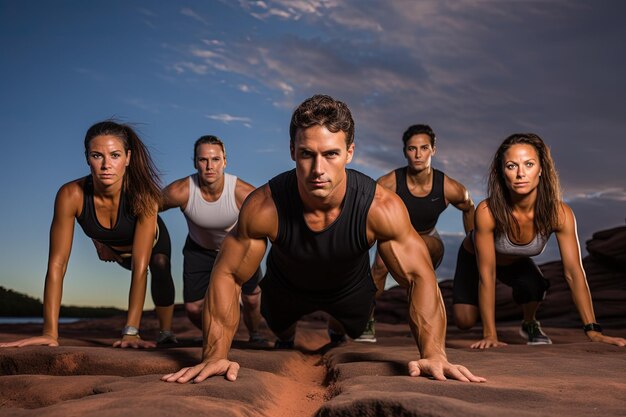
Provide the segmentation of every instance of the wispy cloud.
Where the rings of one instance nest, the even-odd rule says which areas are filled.
[[[254,17],[260,20],[266,20],[272,18],[279,18],[285,20],[292,20],[297,21],[304,17],[313,15],[319,17],[324,15],[324,10],[336,7],[336,1],[332,0],[294,0],[258,1],[252,1],[240,0],[240,5]]]
[[[235,116],[223,113],[219,114],[207,115],[206,117],[213,120],[219,121],[223,123],[228,124],[233,122],[240,123],[249,128],[251,127],[252,119],[247,117]]]
[[[239,91],[246,93],[249,93],[254,91],[254,89],[253,88],[246,84],[239,84],[237,87]]]
[[[204,75],[209,71],[209,67],[207,65],[190,62],[181,62],[173,65],[173,69],[179,74],[186,73],[184,72],[190,71],[196,74],[200,75]]]
[[[192,9],[190,8],[184,8],[180,10],[180,13],[185,16],[189,17],[203,24],[208,26],[209,22],[203,17]]]
[[[568,199],[569,201],[590,200],[611,200],[615,201],[626,202],[626,188],[609,188],[607,189],[590,191],[585,193],[578,193],[574,195]]]

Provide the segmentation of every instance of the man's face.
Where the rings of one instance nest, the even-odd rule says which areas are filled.
[[[216,144],[199,144],[196,151],[197,153],[195,164],[200,180],[203,184],[212,184],[221,181],[223,177],[226,161],[221,146]]]
[[[346,180],[345,166],[351,161],[354,150],[354,143],[346,148],[346,135],[342,130],[334,133],[323,126],[316,125],[305,129],[301,129],[297,131],[291,153],[292,158],[296,163],[296,170],[299,190],[311,196],[324,199],[332,195],[335,190]]]
[[[429,135],[420,133],[411,137],[407,142],[404,150],[404,154],[407,160],[408,167],[413,171],[419,172],[425,169],[431,168],[431,159],[435,152],[435,148],[431,145],[431,141]]]

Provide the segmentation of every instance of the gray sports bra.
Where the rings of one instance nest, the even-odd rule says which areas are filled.
[[[505,233],[495,237],[494,241],[496,253],[513,256],[531,257],[536,256],[542,253],[550,236],[545,236],[539,233],[537,233],[533,239],[528,244],[516,244],[511,242],[507,234]]]
[[[533,239],[527,244],[516,244],[511,241],[506,233],[494,236],[495,253],[510,256],[530,257],[539,255],[543,252],[550,236],[547,236],[537,233]],[[471,230],[471,236],[473,242],[474,240],[474,230]]]

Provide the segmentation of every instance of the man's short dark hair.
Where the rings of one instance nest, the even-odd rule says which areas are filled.
[[[331,132],[336,133],[340,131],[344,132],[346,136],[346,147],[349,147],[354,141],[354,122],[350,110],[346,104],[327,95],[315,95],[298,106],[293,113],[290,124],[290,145],[293,149],[297,130],[300,129],[305,129],[315,125],[323,126]]]

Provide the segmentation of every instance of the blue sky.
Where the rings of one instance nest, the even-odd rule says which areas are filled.
[[[351,166],[376,178],[403,163],[400,135],[409,124],[429,123],[438,135],[438,151],[434,165],[466,185],[477,203],[484,197],[487,165],[500,142],[512,132],[537,132],[552,148],[566,198],[576,212],[582,246],[594,231],[623,224],[626,213],[625,164],[626,100],[626,30],[623,24],[626,2],[555,0],[546,1],[442,0],[376,2],[356,0],[242,1],[30,1],[0,0],[0,115],[4,160],[0,167],[0,182],[4,196],[0,209],[0,285],[41,298],[48,254],[48,235],[56,191],[64,183],[89,173],[82,150],[83,135],[90,124],[112,116],[135,124],[150,147],[165,184],[192,173],[192,141],[204,134],[214,134],[226,141],[229,172],[257,186],[294,165],[288,155],[288,123],[295,105],[315,93],[327,93],[348,103],[356,121],[356,157]],[[117,266],[98,261],[93,246],[77,226],[71,260],[65,277],[64,304],[126,306],[130,274]],[[459,212],[449,208],[437,224],[447,244],[447,256],[437,275],[450,278],[462,229]],[[181,212],[171,211],[163,215],[172,235],[174,276],[179,303],[182,299],[182,247],[187,231]],[[557,247],[552,244],[539,261],[557,259]]]

